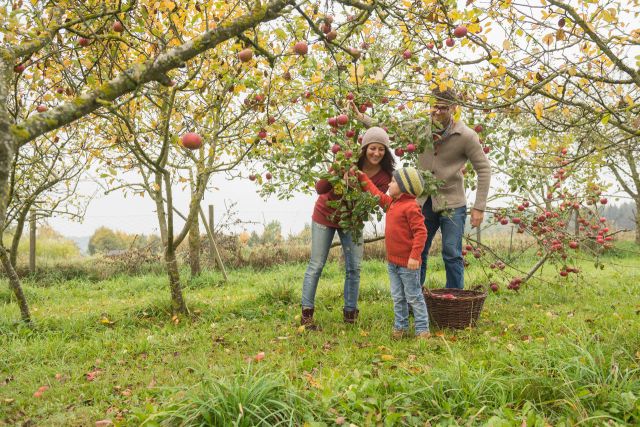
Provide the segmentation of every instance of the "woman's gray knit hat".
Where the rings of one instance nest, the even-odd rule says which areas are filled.
[[[377,127],[372,127],[367,130],[363,136],[362,143],[361,142],[362,147],[366,147],[368,145],[372,143],[376,143],[384,145],[388,149],[390,148],[389,143],[389,137],[387,133],[383,128]]]

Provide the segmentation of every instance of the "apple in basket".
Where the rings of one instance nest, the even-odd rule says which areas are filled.
[[[456,296],[452,294],[448,293],[447,293],[440,296],[444,299],[456,299]]]

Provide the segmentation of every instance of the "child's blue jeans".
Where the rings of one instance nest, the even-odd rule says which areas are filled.
[[[409,329],[409,319],[408,304],[412,307],[415,323],[415,331],[416,335],[429,330],[429,322],[427,309],[420,282],[420,269],[412,270],[392,263],[388,263],[388,269],[390,281],[391,292],[394,308],[394,329],[405,331]]]

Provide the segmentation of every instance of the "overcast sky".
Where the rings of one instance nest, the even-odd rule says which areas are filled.
[[[246,179],[227,180],[224,175],[214,175],[211,180],[214,190],[206,191],[202,206],[208,216],[208,204],[214,204],[215,218],[221,218],[225,210],[225,203],[236,202],[235,208],[239,218],[245,221],[254,221],[260,224],[241,227],[250,230],[262,231],[264,221],[280,220],[283,234],[296,233],[303,229],[305,223],[310,223],[316,196],[298,193],[290,201],[279,201],[275,197],[264,201],[257,193],[258,185]],[[88,209],[84,221],[80,223],[61,218],[51,218],[47,221],[53,228],[66,236],[87,236],[93,234],[94,230],[101,226],[130,233],[151,234],[159,234],[158,224],[154,204],[149,197],[131,196],[124,197],[122,192],[115,192],[105,196],[96,183],[85,180],[81,185],[80,192],[87,195],[97,192]],[[188,209],[189,193],[175,187],[174,192],[174,204],[177,209],[186,214]],[[183,221],[178,217],[175,221],[182,227]]]

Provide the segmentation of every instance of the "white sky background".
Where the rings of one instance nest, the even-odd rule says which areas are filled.
[[[258,224],[241,227],[237,230],[262,231],[263,223],[278,219],[282,225],[282,232],[286,236],[290,233],[296,233],[303,229],[305,223],[310,223],[316,197],[299,193],[289,201],[281,201],[273,197],[266,201],[257,194],[258,185],[246,179],[227,180],[223,173],[212,177],[210,186],[215,188],[207,191],[201,205],[208,217],[208,205],[213,203],[215,221],[221,219],[225,210],[225,202],[237,202],[235,209],[240,220],[258,222]],[[80,186],[81,193],[89,195],[97,191],[87,210],[83,224],[62,218],[50,218],[47,223],[65,236],[88,236],[101,226],[130,233],[147,234],[159,234],[158,222],[155,212],[155,204],[148,196],[142,197],[129,195],[125,198],[122,192],[116,192],[106,195],[95,182],[85,181]],[[173,187],[174,207],[186,215],[190,196],[189,191],[183,191],[181,187]],[[175,224],[180,227],[185,223],[176,215]]]

